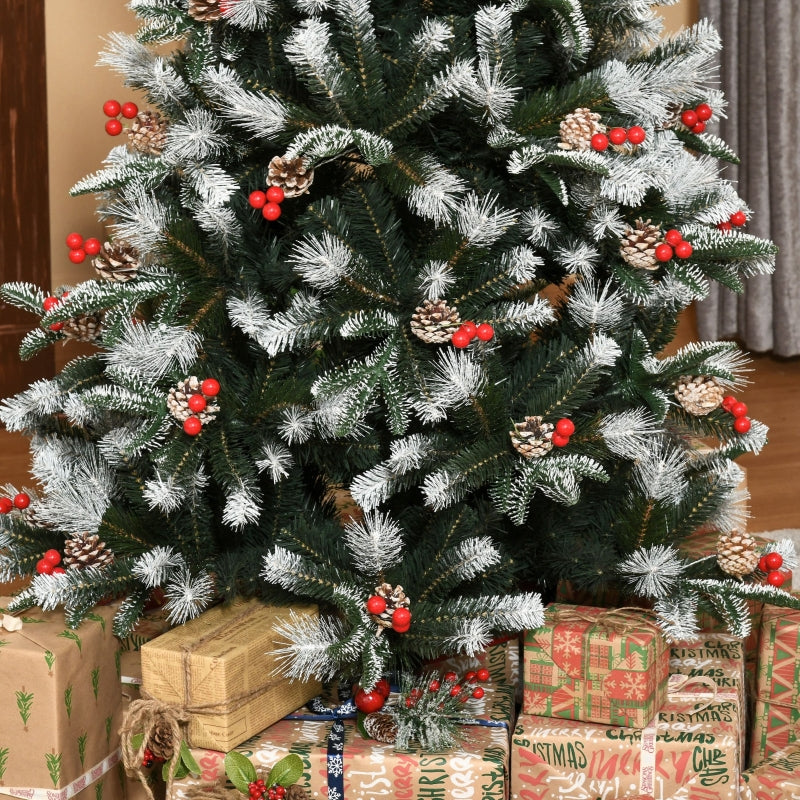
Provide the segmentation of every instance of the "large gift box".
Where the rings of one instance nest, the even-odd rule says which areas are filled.
[[[290,608],[268,606],[256,600],[240,601],[227,606],[214,606],[199,617],[170,630],[141,647],[143,687],[151,696],[188,714],[189,720],[187,731],[189,743],[195,746],[227,751],[299,707],[321,691],[317,681],[291,681],[280,676],[275,651],[282,643],[274,629],[288,620],[318,615],[314,605],[297,605]]]
[[[8,598],[1,598],[2,626],[0,630],[0,793],[37,800],[66,800],[75,796],[98,797],[107,800],[122,796],[118,729],[121,721],[121,693],[117,644],[111,630],[113,610],[106,607],[96,608],[76,630],[68,628],[62,611],[43,612],[35,608],[12,616],[7,611]]]
[[[420,798],[442,798],[474,797],[483,800],[505,800],[508,796],[509,729],[513,722],[513,686],[488,685],[483,699],[469,701],[468,709],[474,716],[474,724],[464,726],[464,740],[448,753],[428,753],[417,747],[398,753],[392,745],[363,738],[357,729],[353,704],[346,704],[330,714],[314,714],[303,709],[292,717],[280,721],[235,749],[250,758],[257,770],[267,771],[279,760],[291,752],[303,759],[304,773],[299,782],[313,798],[357,800],[416,800]],[[174,783],[172,796],[177,800],[184,798],[188,789],[198,783],[214,782],[224,775],[224,753],[193,748],[192,753],[202,770],[199,781],[189,776]]]
[[[766,760],[748,770],[742,774],[741,793],[741,800],[800,800],[800,745],[793,745],[776,753]]]
[[[523,712],[528,714],[644,728],[651,721],[665,700],[669,667],[669,649],[659,629],[644,612],[633,609],[620,611],[593,607],[552,604],[546,609],[544,627],[526,632],[524,645]]]

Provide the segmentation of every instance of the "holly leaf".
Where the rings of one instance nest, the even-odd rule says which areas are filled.
[[[303,771],[303,763],[301,758],[296,754],[289,754],[277,762],[272,768],[266,783],[268,786],[279,785],[284,787],[288,787],[294,784],[302,777]]]
[[[364,739],[370,739],[372,738],[368,733],[364,725],[365,720],[367,715],[363,712],[359,711],[357,715],[356,723],[356,727],[358,731]]]
[[[179,760],[174,775],[174,780],[179,780],[185,777],[189,774],[189,771],[178,756]],[[166,760],[162,767],[162,778],[166,784],[169,780],[170,765],[173,759]]]
[[[135,752],[139,750],[144,740],[144,733],[134,734],[131,738],[131,746],[134,751]]]
[[[244,794],[249,796],[249,784],[257,781],[257,774],[254,766],[247,757],[235,751],[231,751],[225,757],[224,762],[225,772],[228,778],[235,787]]]
[[[181,763],[191,774],[200,776],[201,770],[197,762],[191,753],[188,746],[185,741],[181,741],[180,756]]]

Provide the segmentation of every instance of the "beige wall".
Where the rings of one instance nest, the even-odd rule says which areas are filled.
[[[698,7],[698,0],[680,0],[679,4],[659,9],[659,13],[664,17],[667,31],[678,31],[681,27],[690,25],[699,18]]]

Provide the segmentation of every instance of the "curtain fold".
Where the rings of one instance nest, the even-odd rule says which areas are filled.
[[[714,284],[708,299],[697,304],[698,329],[701,339],[739,338],[747,349],[758,352],[770,350],[781,356],[800,355],[800,3],[795,0],[699,0],[700,17],[708,17],[721,33],[723,45],[720,61],[722,87],[728,100],[727,117],[719,122],[719,134],[741,158],[740,166],[728,166],[725,175],[738,184],[738,192],[753,212],[746,231],[772,240],[780,247],[775,274],[747,279],[743,296]]]

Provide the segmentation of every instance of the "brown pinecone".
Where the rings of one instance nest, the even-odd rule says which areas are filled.
[[[704,416],[710,413],[720,406],[724,397],[724,389],[713,376],[681,376],[678,380],[674,395],[682,407],[690,414],[694,416]]]
[[[717,558],[719,567],[726,573],[739,577],[754,572],[759,562],[760,557],[756,549],[756,543],[752,536],[745,532],[732,531],[732,532],[720,534],[717,543]]]
[[[633,228],[629,227],[621,240],[620,249],[621,256],[628,264],[637,269],[654,270],[658,269],[660,265],[655,255],[655,251],[661,237],[661,228],[656,225],[652,225],[649,219],[645,221],[637,219]]]
[[[285,800],[309,800],[309,796],[304,787],[298,784],[293,784],[286,789]]]
[[[118,282],[126,282],[137,276],[140,263],[138,250],[125,242],[115,242],[106,241],[103,245],[100,253],[94,258],[93,263],[95,270],[101,278]]]
[[[98,534],[86,533],[76,534],[65,540],[63,565],[67,569],[79,569],[93,566],[102,567],[112,564],[114,560],[114,554],[106,547],[105,542],[101,540]]]
[[[455,331],[460,326],[461,322],[458,310],[454,307],[449,306],[445,300],[437,299],[432,300],[426,299],[421,306],[417,307],[413,313],[410,325],[412,332],[423,341],[430,344],[440,344],[448,342]]]
[[[100,312],[92,314],[83,314],[65,321],[64,326],[61,331],[66,337],[80,341],[87,342],[94,342],[99,338],[102,332],[103,313]]]
[[[561,141],[558,146],[562,149],[571,150],[588,150],[591,146],[591,139],[596,133],[605,132],[605,126],[600,123],[600,115],[588,108],[577,108],[563,119],[560,124],[560,131]]]
[[[381,628],[392,628],[392,616],[395,609],[400,607],[409,608],[410,604],[410,600],[405,593],[402,586],[398,584],[396,587],[384,582],[379,586],[375,588],[375,594],[383,597],[386,602],[386,609],[379,615],[372,614],[371,616]]]
[[[162,719],[158,719],[152,732],[147,742],[147,746],[155,758],[167,760],[171,758],[174,752],[174,747],[172,727]]]
[[[523,422],[514,424],[514,430],[509,432],[513,447],[526,458],[540,458],[547,454],[553,447],[551,439],[555,428],[553,424],[544,422],[542,416],[526,416]]]
[[[197,416],[203,425],[213,420],[216,416],[220,409],[214,398],[203,395],[207,402],[205,409],[199,412],[195,412],[190,409],[188,403],[188,398],[195,394],[202,394],[201,387],[201,381],[195,376],[190,376],[178,382],[176,386],[170,388],[167,398],[167,405],[169,411],[175,419],[182,423],[191,416]]]
[[[166,143],[168,125],[159,112],[145,110],[140,112],[133,120],[128,132],[129,144],[134,150],[156,156],[160,155]]]
[[[364,717],[363,724],[364,728],[371,738],[377,741],[392,744],[396,742],[398,730],[398,725],[397,718],[392,714],[384,712],[374,712],[368,714]]]
[[[188,12],[191,17],[202,22],[212,22],[220,19],[221,15],[220,0],[189,0]]]
[[[280,187],[284,192],[285,197],[290,198],[296,197],[308,192],[314,178],[314,171],[307,169],[306,160],[302,157],[291,158],[287,157],[275,156],[271,160],[268,166],[268,184]]]

